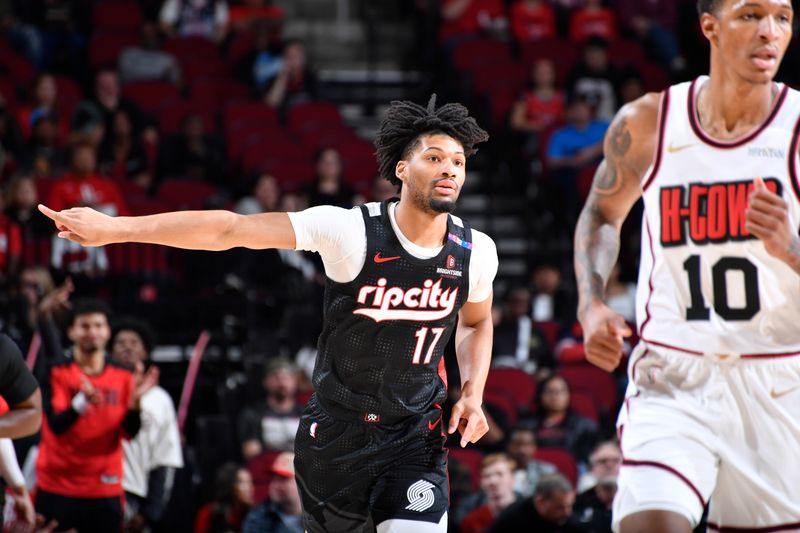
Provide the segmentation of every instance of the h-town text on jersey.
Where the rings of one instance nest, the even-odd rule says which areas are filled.
[[[443,319],[451,314],[457,302],[458,288],[441,289],[442,279],[435,281],[427,278],[423,283],[423,287],[414,287],[407,289],[399,287],[387,287],[387,278],[380,278],[375,285],[365,285],[359,291],[357,302],[369,306],[354,310],[353,313],[366,316],[377,322],[388,320],[402,320],[426,322]]]
[[[663,187],[660,191],[661,244],[666,247],[687,244],[687,239],[696,244],[720,243],[731,241],[739,241],[753,238],[745,228],[745,213],[748,203],[748,198],[754,187],[753,179],[733,182],[701,183]],[[782,188],[781,183],[775,178],[764,178],[765,186],[773,192],[781,196]]]

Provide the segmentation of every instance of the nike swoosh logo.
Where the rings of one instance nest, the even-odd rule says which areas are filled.
[[[673,144],[668,145],[667,150],[670,153],[676,153],[692,147],[696,145],[693,143],[691,144],[690,144],[678,146],[671,145]]]
[[[434,430],[441,421],[441,417],[440,417],[435,421],[434,422],[428,421],[428,426],[430,431]]]
[[[796,386],[783,391],[779,392],[774,389],[771,390],[770,395],[773,399],[778,399],[784,396],[793,392],[797,391],[800,387]]]
[[[391,261],[398,259],[400,259],[400,256],[385,257],[381,257],[380,252],[379,252],[375,254],[374,258],[374,262],[379,264]]]

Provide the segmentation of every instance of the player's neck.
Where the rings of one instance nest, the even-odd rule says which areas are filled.
[[[720,139],[733,139],[745,134],[762,124],[767,118],[772,110],[778,94],[777,86],[773,83],[757,84],[733,81],[730,74],[726,72],[717,73],[712,70],[710,80],[700,87],[696,96],[697,117],[703,130],[712,137]]]
[[[105,352],[102,350],[97,350],[93,352],[85,352],[79,349],[76,349],[73,354],[73,358],[76,364],[88,375],[95,375],[101,373],[105,365]]]
[[[446,233],[448,217],[447,213],[430,213],[416,208],[408,201],[399,201],[396,207],[395,216],[398,227],[405,237],[415,244],[422,247],[431,248],[442,246]]]

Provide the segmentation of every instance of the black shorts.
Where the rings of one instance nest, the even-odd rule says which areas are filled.
[[[301,418],[295,442],[295,460],[296,478],[302,501],[304,525],[308,533],[359,533],[392,518],[438,523],[448,508],[449,491],[441,416],[441,410],[437,409],[397,424],[366,422],[323,408],[316,396],[312,396]]]
[[[45,524],[54,519],[58,521],[57,531],[65,531],[72,528],[81,533],[107,533],[122,532],[123,522],[123,496],[100,498],[79,498],[60,495],[37,489],[35,497],[35,506],[36,512],[45,518]]]

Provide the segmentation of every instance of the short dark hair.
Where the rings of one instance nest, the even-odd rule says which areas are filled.
[[[697,0],[697,7],[698,15],[702,15],[704,13],[715,14],[723,0]]]
[[[426,108],[411,101],[393,101],[390,106],[377,134],[374,142],[380,175],[396,186],[402,186],[402,182],[395,174],[397,162],[406,158],[417,145],[421,136],[439,133],[452,137],[462,145],[465,156],[469,157],[477,151],[475,144],[486,141],[489,137],[488,133],[479,127],[474,118],[469,116],[469,112],[463,105],[456,103],[448,103],[436,109],[436,94],[432,94]]]
[[[139,336],[144,346],[148,356],[149,356],[156,344],[156,336],[154,331],[151,326],[143,321],[133,317],[123,317],[115,322],[111,339],[111,346],[115,342],[116,338],[121,331],[132,331]]]
[[[105,301],[94,298],[84,298],[74,302],[68,323],[70,326],[74,324],[76,319],[80,316],[96,313],[103,314],[110,323],[112,313],[111,308]]]

